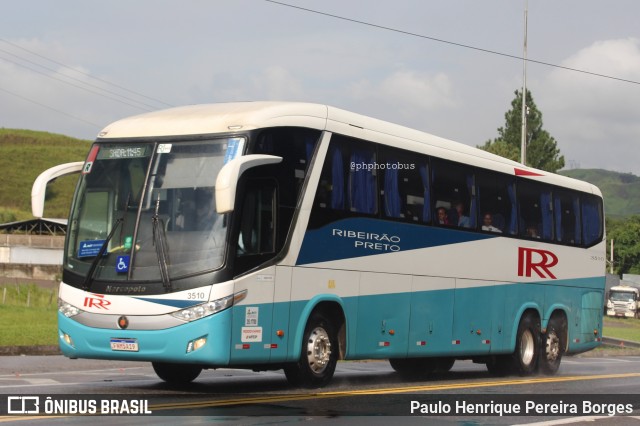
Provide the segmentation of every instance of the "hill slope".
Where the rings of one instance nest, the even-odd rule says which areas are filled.
[[[599,169],[576,169],[558,172],[563,175],[592,183],[600,188],[604,196],[605,206],[605,212],[607,216],[620,218],[640,214],[640,177],[634,175],[629,173],[621,173]]]
[[[2,172],[0,180],[0,223],[31,218],[30,194],[34,180],[43,171],[58,164],[84,160],[90,147],[90,142],[52,133],[24,130],[5,129],[0,128],[0,168]],[[73,192],[79,175],[70,175],[59,179],[48,186],[46,203],[44,217],[67,217]]]

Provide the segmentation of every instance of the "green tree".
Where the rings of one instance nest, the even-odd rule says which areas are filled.
[[[560,155],[556,140],[543,128],[542,114],[538,109],[529,90],[527,90],[527,99],[526,103],[528,108],[527,121],[527,149],[526,162],[528,166],[555,173],[565,166],[564,156]],[[499,136],[492,140],[488,140],[485,144],[477,147],[515,161],[520,161],[522,124],[522,91],[515,90],[515,99],[511,103],[511,109],[505,113],[505,126],[497,129]]]
[[[619,275],[626,274],[640,274],[640,216],[635,215],[628,218],[619,220],[607,220],[607,237],[614,240],[614,272]]]

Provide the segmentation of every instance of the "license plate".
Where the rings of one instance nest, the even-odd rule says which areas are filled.
[[[110,343],[112,351],[126,351],[137,352],[139,349],[137,339],[113,338],[111,338]]]

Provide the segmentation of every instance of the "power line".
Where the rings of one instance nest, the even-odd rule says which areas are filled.
[[[72,71],[100,82],[140,97],[157,103],[167,107],[172,107],[175,106],[156,98],[145,95],[109,81],[96,77],[90,74],[76,69],[61,62],[55,60],[11,42],[0,37],[0,41],[29,53],[30,54],[45,60],[63,67]],[[122,95],[116,95],[153,108],[156,108],[144,103],[128,98]],[[8,54],[17,57],[24,61],[34,63],[28,60],[11,53]],[[39,64],[35,64],[37,65],[50,70],[51,69]],[[104,91],[114,94],[104,89],[99,89]],[[84,84],[91,85],[88,83],[84,82]],[[2,50],[3,52],[8,53],[8,52]],[[52,71],[56,72],[58,71],[52,70]],[[73,78],[68,76],[67,76],[69,78]]]
[[[530,63],[534,63],[546,66],[608,79],[634,84],[640,85],[640,81],[631,80],[565,66],[550,63],[533,59],[526,59],[520,56],[483,48],[424,35],[395,28],[381,25],[320,11],[273,0],[263,0],[270,3],[295,9],[328,17],[371,27],[433,41],[495,55],[520,60],[525,60]]]
[[[145,109],[148,111],[155,108],[154,106],[148,104],[112,91],[91,83],[82,80],[78,78],[60,73],[59,71],[41,64],[24,58],[0,48],[0,52],[11,56],[19,60],[36,66],[60,75],[65,78],[69,79],[96,89],[127,100],[144,106],[151,109],[148,109],[140,107],[140,109]],[[2,58],[17,65],[25,67],[33,71],[36,71],[10,60]],[[50,77],[62,81],[58,78]],[[96,92],[90,91],[92,93],[97,94]],[[82,87],[74,86],[83,89]],[[114,100],[113,98],[109,98]]]
[[[97,128],[101,128],[102,126],[84,119],[65,112],[50,106],[28,98],[16,93],[5,89],[0,86],[0,91],[4,92],[10,95],[14,96],[23,100],[37,105],[55,112],[66,116],[93,126]]]
[[[73,83],[48,74],[29,67],[29,66],[22,64],[6,58],[0,58],[5,61],[10,62],[16,65],[27,69],[50,79],[58,81],[68,85],[108,99],[117,102],[127,105],[134,108],[146,111],[151,111],[152,107],[145,104],[148,108],[142,107],[123,100],[118,98],[129,99],[120,95],[90,84],[69,76],[64,76],[70,79],[104,91],[114,95],[117,97],[110,96]],[[35,64],[36,65],[51,71],[57,72],[41,65]],[[33,63],[33,62],[20,58],[18,58],[27,62]],[[1,49],[0,52],[9,53]],[[138,101],[132,100],[134,102]]]

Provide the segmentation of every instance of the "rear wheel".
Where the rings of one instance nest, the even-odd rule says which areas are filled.
[[[541,344],[539,364],[541,371],[546,374],[555,374],[559,368],[566,346],[567,323],[565,317],[561,315],[557,315],[552,317],[549,321],[546,332],[541,337]]]
[[[202,370],[199,366],[187,364],[179,364],[156,362],[152,362],[152,366],[158,377],[168,383],[178,385],[190,383],[198,377]]]
[[[515,351],[512,359],[514,370],[521,375],[529,375],[535,372],[539,356],[540,340],[540,322],[537,316],[531,313],[526,313],[522,318],[518,327]]]
[[[540,322],[537,316],[532,313],[526,313],[521,319],[518,328],[516,338],[516,345],[514,353],[510,355],[494,355],[489,358],[486,363],[487,369],[492,375],[499,376],[505,376],[509,374],[516,373],[522,375],[529,375],[534,373],[538,366],[540,350]]]
[[[310,318],[305,328],[303,344],[302,344],[300,360],[296,363],[287,365],[284,369],[285,375],[290,384],[298,386],[311,387],[322,387],[329,383],[333,376],[337,363],[339,347],[334,326],[329,319],[320,313],[314,313]]]

